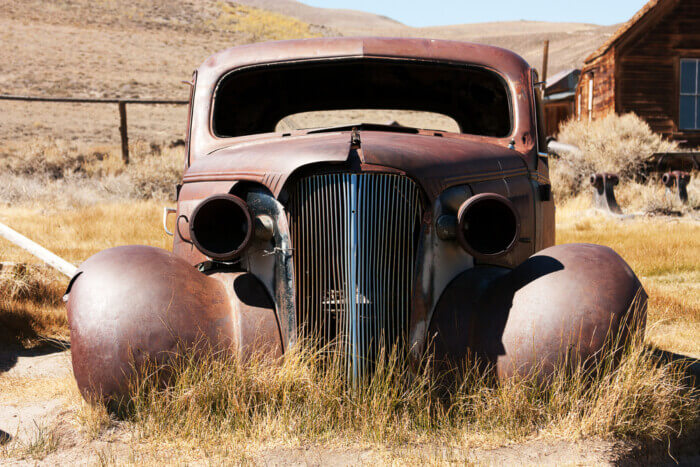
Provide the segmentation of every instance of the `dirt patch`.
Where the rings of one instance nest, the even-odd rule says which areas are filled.
[[[398,449],[354,448],[327,450],[316,448],[279,448],[266,450],[260,453],[259,458],[262,464],[274,466],[288,465],[292,458],[295,465],[327,465],[338,466],[377,463],[392,463],[399,459],[403,463],[414,464],[522,465],[614,465],[625,452],[631,452],[630,448],[617,443],[602,441],[556,442],[537,440],[526,443],[490,449],[476,448],[456,448],[445,446],[425,445],[409,446]]]
[[[70,356],[70,352],[66,350],[62,350],[56,346],[46,346],[36,349],[20,349],[22,348],[0,350],[0,374],[4,378],[26,379],[59,378],[72,376]]]

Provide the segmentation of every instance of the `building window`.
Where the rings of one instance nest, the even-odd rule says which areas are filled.
[[[679,123],[679,129],[684,130],[696,130],[700,129],[700,59],[682,59],[680,62],[680,100]]]

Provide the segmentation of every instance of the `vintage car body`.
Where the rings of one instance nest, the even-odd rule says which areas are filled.
[[[643,312],[646,296],[633,272],[613,250],[595,245],[554,245],[554,207],[538,119],[537,74],[520,56],[502,49],[466,43],[420,39],[345,38],[273,42],[232,48],[210,57],[194,74],[184,173],[178,196],[172,253],[140,245],[108,249],[85,261],[71,283],[68,301],[74,371],[85,397],[124,397],[129,375],[148,358],[167,359],[172,350],[205,343],[239,352],[244,359],[259,351],[278,357],[302,338],[321,344],[338,343],[347,357],[348,373],[353,379],[368,376],[381,344],[404,343],[416,359],[432,351],[440,362],[459,363],[470,351],[491,362],[502,377],[539,367],[544,376],[563,358],[593,356],[610,336],[628,332],[623,324],[635,302]],[[292,112],[337,108],[371,108],[375,99],[402,109],[451,112],[463,129],[459,133],[370,124],[275,132],[273,123]],[[494,118],[495,109],[508,117]]]

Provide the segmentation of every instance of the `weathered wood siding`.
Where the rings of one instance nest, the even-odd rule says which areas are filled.
[[[700,58],[700,0],[682,0],[660,18],[651,18],[652,23],[639,33],[623,40],[615,48],[618,66],[616,76],[617,98],[617,113],[634,112],[648,122],[653,130],[669,138],[681,141],[687,141],[686,146],[700,146],[700,131],[679,131],[678,124],[680,83],[679,64],[681,58]]]
[[[553,136],[557,134],[560,125],[564,122],[570,119],[574,114],[574,97],[562,101],[552,102],[545,102],[544,106],[545,120],[545,129],[547,136]]]
[[[615,112],[615,58],[614,49],[611,49],[605,54],[583,68],[581,78],[577,87],[577,92],[575,105],[578,113],[578,103],[579,95],[581,96],[580,105],[580,120],[596,119]],[[590,84],[590,80],[593,80],[592,112],[589,113],[589,101],[591,97],[589,94]]]

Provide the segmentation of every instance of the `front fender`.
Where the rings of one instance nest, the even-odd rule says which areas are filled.
[[[273,355],[281,355],[282,347],[273,305],[263,286],[251,275],[243,272],[205,275],[174,254],[161,249],[144,246],[121,246],[97,253],[82,264],[70,287],[67,303],[68,316],[71,335],[71,350],[74,373],[79,389],[86,399],[120,400],[126,397],[131,376],[149,361],[165,363],[184,348],[206,352],[221,350],[236,352],[247,358],[257,346]]]
[[[573,359],[584,361],[599,353],[613,336],[618,344],[622,344],[632,326],[643,331],[645,325],[647,297],[637,277],[621,257],[611,249],[600,245],[580,244],[566,244],[543,249],[513,270],[493,267],[478,267],[466,271],[456,278],[441,296],[429,327],[429,334],[436,361],[451,367],[459,366],[469,354],[494,366],[500,378],[535,372],[543,378],[551,374],[560,362]]]

